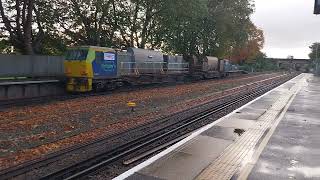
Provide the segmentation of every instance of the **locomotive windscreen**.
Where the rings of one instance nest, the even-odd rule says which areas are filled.
[[[73,61],[83,61],[87,59],[88,51],[88,49],[71,49],[67,51],[66,56],[66,60]]]

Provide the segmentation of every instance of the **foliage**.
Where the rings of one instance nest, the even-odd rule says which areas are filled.
[[[264,42],[264,38],[263,31],[259,29],[252,24],[249,24],[248,31],[249,29],[248,33],[249,37],[248,36],[248,41],[246,42],[240,47],[236,49],[234,49],[231,60],[238,63],[246,61],[249,62],[256,59],[261,54],[260,50],[263,48]]]
[[[243,56],[244,49],[254,49],[245,56],[252,57],[260,50],[263,43],[263,34],[251,23],[250,16],[254,10],[251,0],[144,0],[58,0],[54,1],[48,0],[0,0],[0,10],[3,21],[3,28],[8,36],[9,42],[23,54],[61,54],[67,46],[78,45],[89,45],[121,48],[134,47],[164,50],[168,53],[190,55],[209,55],[223,57],[234,55]]]
[[[246,63],[242,65],[242,69],[249,72],[258,72],[271,71],[275,71],[279,70],[278,66],[275,64],[271,62],[266,59],[266,55],[263,53],[258,53],[256,57],[255,61],[252,61],[248,63]]]
[[[320,42],[315,42],[317,43],[314,43],[309,47],[311,51],[311,53],[309,55],[310,59],[316,60],[317,58],[320,59]]]
[[[6,32],[8,35],[9,42],[15,47],[17,51],[23,54],[35,54],[33,53],[41,54],[44,49],[44,44],[50,39],[46,39],[47,35],[53,32],[55,22],[53,18],[55,14],[53,10],[54,3],[49,0],[4,0],[6,1],[0,0],[0,11],[3,22],[2,30]]]

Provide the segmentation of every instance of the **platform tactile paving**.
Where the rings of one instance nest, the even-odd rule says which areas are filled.
[[[260,117],[255,125],[247,130],[247,131],[232,144],[225,149],[220,156],[198,175],[196,179],[201,180],[213,180],[211,179],[220,180],[227,180],[231,179],[234,174],[251,158],[259,141],[267,130],[271,127],[283,110],[294,94],[299,90],[301,86],[301,82],[306,79],[300,78],[295,85],[282,94],[276,102]]]

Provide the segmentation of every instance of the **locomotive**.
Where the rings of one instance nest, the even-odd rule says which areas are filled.
[[[224,60],[214,57],[176,56],[166,55],[158,51],[134,48],[129,48],[125,51],[117,51],[111,48],[91,46],[83,46],[79,47],[72,47],[68,49],[64,63],[65,70],[65,74],[67,77],[67,91],[72,92],[81,92],[98,91],[115,88],[126,83],[133,84],[140,84],[159,83],[183,80],[187,78],[201,79],[222,78],[229,75],[231,65],[228,60]]]

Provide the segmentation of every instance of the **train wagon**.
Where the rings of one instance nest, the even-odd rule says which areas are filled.
[[[166,73],[167,71],[167,74],[181,74],[185,73],[189,71],[189,63],[185,61],[185,59],[181,56],[164,55],[163,58],[165,63],[163,68]]]
[[[220,78],[225,76],[225,62],[224,60],[220,60],[216,57],[204,56],[205,57],[189,56],[185,58],[188,59],[188,60],[190,64],[190,74],[193,76],[198,78],[199,79],[203,79]]]
[[[181,56],[172,56],[164,55],[162,52],[143,49],[133,48],[129,48],[125,51],[117,53],[118,63],[119,67],[118,71],[120,72],[119,78],[122,82],[127,83],[134,84],[132,85],[139,84],[161,83],[168,82],[175,82],[181,80],[183,75],[189,72],[188,63],[185,62]]]

